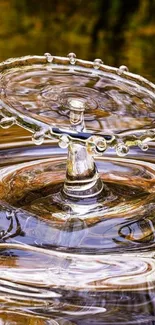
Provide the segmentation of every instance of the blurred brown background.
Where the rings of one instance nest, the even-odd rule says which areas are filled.
[[[155,0],[54,0],[0,0],[0,61],[10,57],[15,57],[30,54],[42,54],[45,52],[50,52],[54,55],[66,55],[70,52],[75,52],[79,58],[92,60],[97,57],[102,58],[105,64],[117,66],[124,64],[128,66],[130,71],[141,74],[155,82],[154,52],[155,44]]]

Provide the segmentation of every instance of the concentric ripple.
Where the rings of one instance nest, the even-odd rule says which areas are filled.
[[[71,108],[69,103],[73,100],[81,100],[84,105],[84,129],[86,133],[115,136],[108,146],[116,147],[117,154],[124,152],[123,144],[127,147],[138,145],[144,151],[148,149],[148,143],[155,140],[155,136],[154,117],[155,117],[155,85],[143,78],[128,72],[123,66],[118,69],[103,65],[102,62],[91,62],[75,59],[55,57],[45,55],[38,57],[33,56],[7,60],[0,64],[0,87],[1,91],[0,95],[1,113],[3,117],[0,124],[4,128],[12,124],[16,123],[37,134],[33,138],[36,144],[42,143],[45,137],[54,137],[58,138],[61,134],[55,133],[54,127],[62,128],[69,132],[71,119]]]
[[[149,92],[144,88],[129,82],[125,84],[123,79],[119,76],[110,75],[90,74],[85,72],[79,73],[70,71],[59,71],[59,68],[53,69],[49,66],[37,66],[37,68],[28,67],[16,69],[12,69],[3,74],[1,81],[1,86],[5,91],[4,102],[29,115],[49,124],[64,127],[70,125],[69,114],[70,112],[68,103],[70,98],[82,99],[86,102],[85,121],[86,129],[93,131],[100,131],[117,133],[125,131],[129,129],[132,130],[147,127],[152,127],[153,120],[155,116],[155,97],[153,93]]]
[[[26,231],[26,241],[29,237],[29,225],[34,222],[33,230],[34,234],[32,241],[30,240],[33,243],[35,235],[37,245],[57,249],[72,251],[80,253],[89,253],[127,251],[132,249],[136,250],[149,248],[153,249],[155,240],[154,231],[155,185],[155,175],[154,164],[140,161],[116,158],[101,158],[96,162],[101,176],[104,179],[105,189],[100,201],[100,196],[91,200],[87,199],[82,201],[72,199],[72,202],[65,200],[63,197],[61,202],[61,191],[65,176],[66,164],[66,160],[65,156],[61,155],[51,159],[21,164],[1,169],[0,188],[0,199],[17,208],[11,217],[8,218],[2,238],[10,240],[10,236],[6,229],[12,227],[11,234],[11,239],[19,235],[20,241],[25,242],[25,237],[16,233],[17,224],[16,217],[19,224],[23,223],[23,219],[27,220],[27,212],[30,217],[30,222],[26,223],[28,227]],[[13,236],[12,230],[16,232]],[[104,202],[102,197],[104,194]]]
[[[58,218],[49,217],[48,205],[43,207],[44,199],[51,196],[56,187],[60,187],[65,175],[66,158],[64,154],[54,153],[54,148],[49,150],[54,158],[31,161],[31,157],[35,155],[35,151],[27,147],[25,153],[30,161],[23,164],[14,164],[15,158],[23,159],[23,147],[10,152],[8,150],[3,161],[8,160],[10,166],[1,167],[0,198],[0,219],[1,223],[0,234],[0,281],[1,305],[5,313],[1,315],[2,319],[8,319],[16,315],[16,321],[20,323],[21,319],[39,321],[42,325],[53,324],[72,324],[76,325],[95,324],[134,324],[140,317],[142,325],[154,321],[154,309],[153,305],[154,297],[154,244],[155,240],[154,231],[154,164],[138,160],[114,158],[101,158],[97,160],[97,166],[105,182],[109,187],[118,204],[126,202],[126,207],[131,205],[131,210],[123,209],[116,215],[106,215],[101,218],[87,222],[80,218],[74,221],[59,222]],[[40,148],[40,155],[47,154],[46,148]],[[132,209],[136,203],[137,209]],[[42,208],[38,204],[42,201]],[[111,201],[106,203],[112,205]],[[124,309],[126,313],[124,318]]]
[[[76,59],[73,54],[66,58],[53,57],[47,53],[42,57],[29,57],[7,61],[0,65],[0,81],[1,125],[5,128],[15,123],[35,133],[39,133],[40,138],[37,144],[42,144],[45,135],[55,138],[51,130],[55,127],[70,131],[70,102],[79,100],[85,109],[83,130],[90,136],[94,132],[98,135],[113,135],[114,145],[135,145],[127,158],[117,158],[111,148],[104,157],[95,156],[97,168],[104,184],[99,195],[85,199],[73,198],[69,201],[62,190],[66,172],[66,151],[52,145],[49,141],[39,148],[33,146],[27,133],[22,133],[23,137],[17,138],[17,126],[12,129],[19,142],[7,143],[8,130],[1,132],[0,171],[0,298],[1,308],[0,315],[2,324],[68,325],[135,324],[153,325],[155,321],[155,258],[154,254],[155,242],[155,182],[154,143],[150,144],[150,149],[146,152],[149,142],[155,139],[154,127],[155,105],[154,85],[139,76],[129,73],[125,67],[117,69],[105,66],[98,59],[93,63]]]

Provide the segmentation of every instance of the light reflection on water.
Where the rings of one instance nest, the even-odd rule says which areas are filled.
[[[9,203],[1,201],[1,257],[0,261],[1,321],[10,324],[29,324],[30,320],[33,324],[81,324],[136,324],[137,320],[141,324],[153,324],[155,320],[154,311],[154,221],[153,208],[151,214],[141,218],[136,217],[133,223],[126,218],[122,220],[119,216],[114,220],[105,220],[103,225],[99,223],[87,228],[82,225],[77,229],[66,224],[60,229],[54,228],[50,221],[38,219],[32,212],[25,212],[21,209],[12,208]],[[10,148],[1,151],[4,166],[29,161],[40,158],[59,157],[58,153],[55,147],[48,144],[38,148],[26,145],[26,147],[21,146],[17,149]],[[140,240],[128,239],[127,229],[136,236],[141,236]],[[119,230],[122,222],[127,225],[121,231],[125,237],[120,237]],[[147,154],[152,156],[153,148],[150,148]],[[86,246],[87,241],[87,251],[79,255]],[[105,254],[99,252],[101,245]],[[101,161],[97,168],[102,169]],[[94,249],[95,255],[89,255]],[[51,147],[50,154],[46,151]],[[85,243],[82,249],[82,239]]]
[[[0,282],[1,322],[9,324],[56,324],[60,325],[69,324],[73,325],[100,324],[144,324],[153,325],[155,321],[155,311],[154,307],[155,293],[155,264],[154,260],[155,230],[154,216],[155,212],[155,200],[154,145],[145,153],[136,147],[131,149],[127,158],[118,158],[110,148],[105,154],[104,158],[96,158],[97,164],[100,174],[108,189],[105,193],[104,205],[102,209],[102,215],[96,214],[93,218],[69,220],[59,219],[60,205],[53,205],[53,193],[59,192],[65,177],[66,161],[66,150],[58,149],[57,143],[46,140],[43,146],[35,147],[32,143],[28,132],[14,126],[9,130],[0,130],[1,141],[0,162],[0,247],[1,251],[0,260]],[[97,103],[102,112],[99,109],[95,111],[96,119],[101,120],[100,127],[107,130],[109,124],[104,125],[104,118],[110,119],[112,126],[118,131],[128,129],[131,122],[130,118],[123,120],[127,112],[132,119],[132,127],[149,126],[153,119],[149,109],[149,101],[141,102],[142,120],[139,116],[139,101],[134,96],[134,106],[127,96],[125,106],[120,105],[119,91],[113,91],[110,86],[112,93],[109,101],[115,101],[114,112],[117,105],[117,114],[111,118],[110,106],[102,107]],[[57,109],[56,104],[47,100],[51,95],[51,84],[42,92],[41,105],[45,101],[49,106],[54,105],[55,113],[49,109],[52,119],[63,121],[65,116],[65,123],[68,124],[67,115]],[[33,105],[33,80],[30,80],[29,88],[32,108],[37,109]],[[99,98],[92,92],[96,102],[90,102],[92,111]],[[122,107],[122,120],[116,121]],[[59,99],[61,108],[60,88],[55,101]],[[88,98],[88,88],[85,92],[80,95]],[[109,104],[105,95],[103,104]],[[11,85],[8,91],[16,91]],[[64,96],[70,96],[69,88]],[[87,115],[87,123],[93,124]],[[44,119],[48,120],[49,116],[45,114]],[[84,77],[80,82],[86,82]],[[134,109],[138,115],[136,119]],[[146,112],[148,119],[144,118]],[[77,91],[72,88],[72,93]],[[96,131],[95,121],[93,126]],[[23,94],[20,88],[22,100]],[[18,98],[18,88],[16,94]],[[13,78],[13,87],[15,82]]]

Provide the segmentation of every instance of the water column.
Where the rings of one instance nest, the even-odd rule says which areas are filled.
[[[68,144],[68,154],[66,175],[66,179],[64,184],[63,191],[67,196],[80,199],[85,198],[93,197],[98,195],[102,191],[103,187],[103,183],[100,178],[94,161],[92,153],[87,143],[79,139],[70,139],[69,140],[67,136],[63,136],[61,140],[60,147],[62,144],[62,140]],[[81,132],[85,131],[84,118],[84,112],[86,108],[86,102],[81,99],[69,99],[70,118],[70,122],[72,131]]]

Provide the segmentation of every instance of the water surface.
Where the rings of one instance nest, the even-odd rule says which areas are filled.
[[[0,259],[1,323],[11,324],[70,324],[75,325],[96,324],[144,324],[153,325],[155,321],[154,301],[155,297],[154,284],[155,267],[154,256],[155,235],[154,226],[155,202],[154,142],[150,144],[149,150],[145,152],[138,146],[132,147],[126,157],[117,157],[114,149],[109,149],[103,157],[96,157],[96,164],[105,185],[104,197],[92,203],[102,204],[101,213],[92,211],[88,217],[84,218],[85,212],[92,201],[74,202],[74,211],[76,218],[65,219],[65,213],[72,215],[72,211],[65,202],[63,216],[60,202],[55,200],[56,194],[60,193],[65,176],[66,162],[66,150],[59,149],[57,141],[48,139],[40,146],[33,145],[29,132],[13,125],[11,129],[0,129],[1,142],[0,158],[1,169],[0,178],[0,248],[1,252]],[[134,85],[122,84],[119,74],[117,85],[113,77],[88,76],[84,74],[78,75],[66,70],[62,75],[57,71],[52,72],[49,64],[47,67],[25,68],[19,73],[18,68],[3,73],[1,80],[5,94],[2,99],[9,105],[14,105],[16,109],[22,107],[27,113],[43,122],[69,125],[68,99],[77,96],[85,100],[88,106],[85,117],[86,129],[97,132],[111,132],[122,134],[130,131],[134,133],[142,129],[146,131],[154,126],[154,95],[133,83]]]

